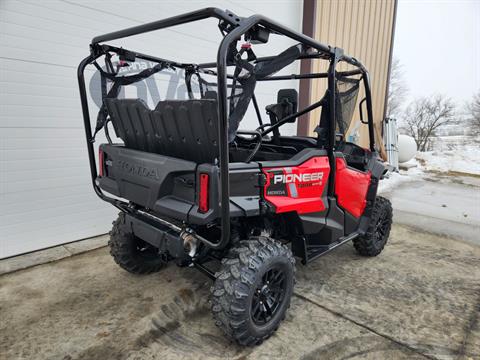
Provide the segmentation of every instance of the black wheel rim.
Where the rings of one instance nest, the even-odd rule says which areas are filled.
[[[158,251],[156,248],[144,241],[138,238],[135,238],[135,245],[136,253],[141,257],[147,260],[155,259],[159,257]]]
[[[389,219],[388,214],[387,212],[383,212],[379,218],[375,228],[375,239],[377,243],[381,243],[385,238],[388,231],[389,223]]]
[[[262,277],[262,279],[259,285],[255,290],[252,301],[251,314],[253,322],[257,325],[265,325],[274,318],[281,305],[284,300],[285,296],[287,280],[286,279],[285,272],[281,269],[277,267],[268,270]]]

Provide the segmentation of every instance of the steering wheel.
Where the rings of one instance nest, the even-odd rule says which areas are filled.
[[[255,131],[263,131],[265,127],[270,126],[272,125],[269,123],[265,123],[267,124],[263,124],[258,127],[257,127]]]

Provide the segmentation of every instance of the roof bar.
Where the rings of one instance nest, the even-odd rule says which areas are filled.
[[[161,29],[174,26],[196,21],[205,19],[210,17],[214,17],[225,21],[232,25],[237,26],[242,18],[230,12],[221,10],[217,8],[210,7],[175,16],[161,20],[148,23],[125,29],[97,36],[92,39],[92,44],[97,44],[103,42],[136,35]]]

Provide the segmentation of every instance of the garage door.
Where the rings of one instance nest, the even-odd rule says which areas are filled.
[[[292,28],[301,30],[302,2],[297,0],[264,2],[256,1],[101,1],[52,0],[43,2],[37,1],[1,0],[0,6],[0,259],[11,256],[106,233],[116,215],[115,209],[99,200],[91,188],[77,87],[76,68],[80,60],[87,55],[88,45],[93,36],[208,6],[227,8],[242,16],[258,13],[263,13]],[[207,21],[203,27],[189,25],[128,39],[122,45],[139,51],[177,60],[214,61],[220,37],[215,22]],[[263,106],[275,102],[276,95],[270,83],[258,88],[260,102]],[[281,51],[292,43],[278,37],[268,49],[259,47],[257,55],[273,50]],[[256,125],[253,116],[243,126]],[[293,87],[297,84],[285,82],[281,87]],[[298,68],[294,65],[285,71],[292,73]],[[90,70],[86,77],[94,77],[94,71]],[[286,132],[294,133],[293,124]]]

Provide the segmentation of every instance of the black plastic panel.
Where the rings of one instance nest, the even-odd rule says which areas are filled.
[[[301,164],[309,159],[313,157],[320,156],[327,156],[327,151],[320,149],[314,149],[308,148],[310,149],[305,149],[299,152],[288,160],[276,161],[264,161],[260,162],[262,167],[266,168],[275,167],[292,167],[297,166]]]
[[[157,223],[154,225],[143,219],[139,219],[127,214],[125,219],[127,225],[132,231],[134,235],[159,249],[160,252],[168,252],[169,255],[177,259],[180,258],[185,257],[185,253],[183,245],[183,241],[179,236],[179,234],[168,228]]]
[[[307,245],[327,245],[332,243],[336,241],[341,237],[345,235],[344,230],[344,213],[342,209],[337,205],[335,198],[328,198],[328,212],[325,219],[319,218],[318,223],[321,224],[323,220],[325,224],[317,234],[312,234],[307,237]]]
[[[356,231],[357,231],[359,224],[360,220],[352,215],[346,211],[344,212],[345,218],[345,235],[348,235]]]
[[[260,188],[258,184],[259,180],[258,175],[260,172],[258,164],[253,162],[248,164],[244,163],[230,164],[230,201],[229,208],[231,217],[255,216],[260,214]],[[200,164],[197,169],[197,176],[201,173],[208,173],[210,178],[209,209],[206,213],[200,212],[198,206],[198,200],[196,200],[188,215],[188,222],[192,224],[207,224],[219,218],[221,205],[220,198],[219,173],[218,167],[208,164]],[[197,182],[197,195],[199,190]]]

